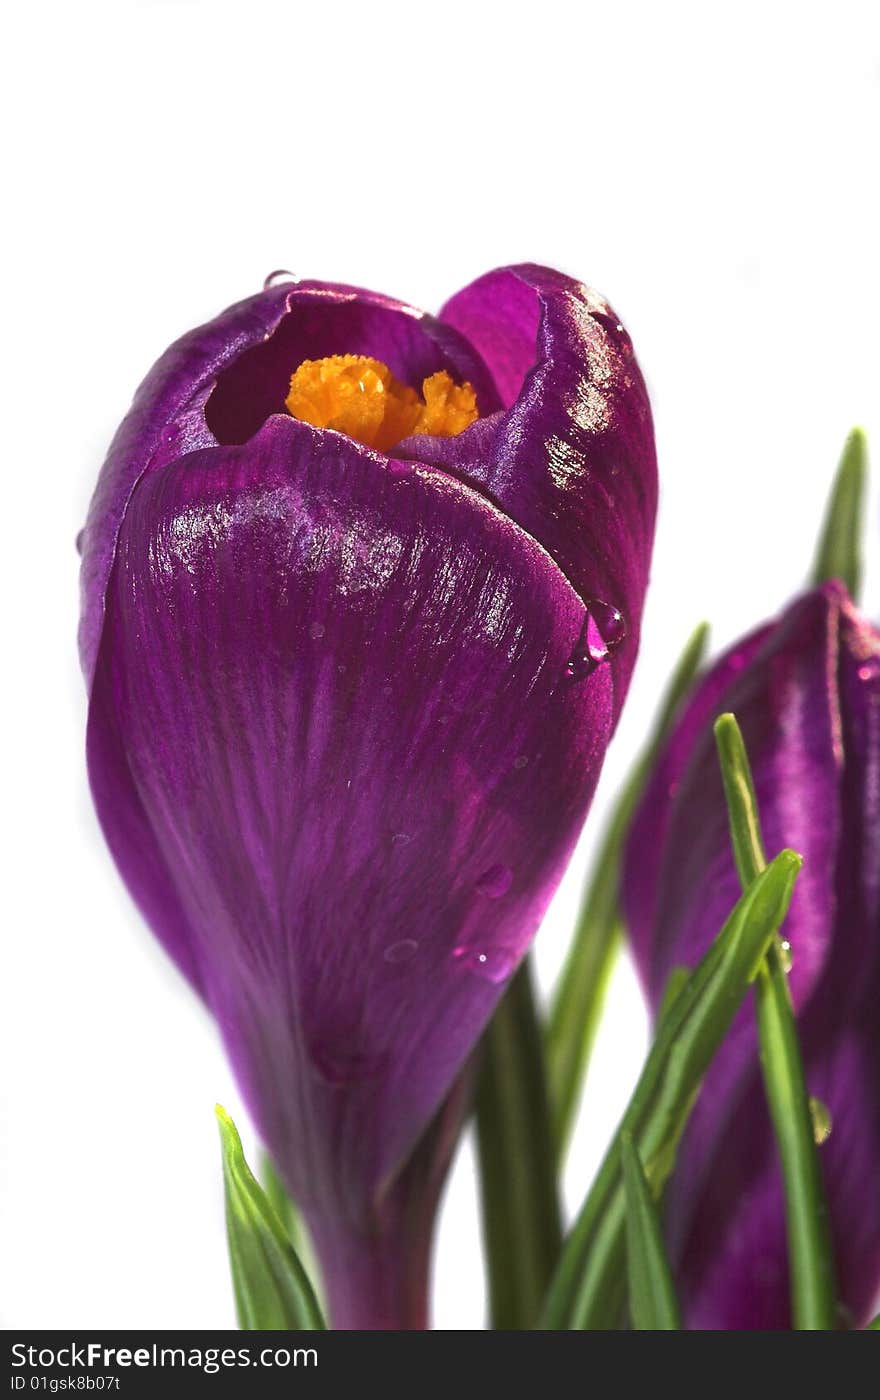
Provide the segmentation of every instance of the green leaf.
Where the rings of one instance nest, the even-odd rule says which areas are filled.
[[[636,804],[677,711],[698,670],[706,648],[708,625],[704,622],[694,631],[669,681],[650,738],[623,787],[611,815],[594,864],[584,886],[573,940],[554,996],[546,1031],[546,1051],[555,1139],[559,1158],[563,1155],[573,1122],[610,975],[622,940],[619,913],[619,874],[622,849]]]
[[[656,1019],[656,1024],[660,1025],[665,1020],[688,981],[691,974],[689,967],[683,965],[672,968],[667,978]]]
[[[777,936],[772,942],[756,983],[756,1009],[761,1061],[765,1091],[777,1141],[785,1189],[787,1234],[791,1275],[792,1315],[796,1329],[831,1330],[838,1324],[832,1248],[824,1192],[814,1134],[813,1116],[807,1089],[782,950]],[[734,854],[741,883],[748,885],[766,865],[759,816],[749,762],[736,717],[726,713],[716,721],[715,732],[725,789]]]
[[[621,1153],[626,1213],[627,1265],[630,1316],[635,1330],[679,1330],[681,1326],[680,1311],[657,1212],[636,1147],[630,1134],[625,1131],[621,1136]]]
[[[217,1104],[216,1113],[220,1127],[226,1202],[227,1237],[239,1325],[244,1330],[324,1330],[325,1323],[307,1275],[277,1213],[247,1165],[238,1133],[233,1121],[221,1106]]]
[[[880,1330],[880,1313],[867,1324],[866,1330]]]
[[[561,1234],[554,1145],[551,1130],[541,1035],[535,1009],[530,966],[527,959],[514,977],[484,1036],[476,1102],[482,1216],[489,1280],[491,1324],[494,1329],[526,1329],[535,1325],[559,1254]]]
[[[268,1201],[280,1220],[289,1239],[299,1251],[302,1225],[300,1216],[281,1179],[269,1154],[262,1152],[260,1164],[260,1175],[264,1192]]]
[[[760,965],[776,929],[786,913],[801,860],[794,852],[782,851],[740,899],[725,926],[667,1010],[621,1124],[562,1251],[543,1314],[543,1326],[552,1330],[614,1327],[625,1298],[625,1202],[621,1166],[621,1134],[628,1131],[636,1145],[654,1196],[658,1198],[674,1164],[677,1146],[704,1075]]]
[[[289,1195],[269,1155],[264,1152],[261,1156],[261,1167],[260,1174],[267,1199],[277,1214],[311,1282],[319,1302],[323,1308],[324,1298],[319,1282],[321,1275],[320,1269],[304,1219]]]
[[[812,583],[821,584],[832,579],[843,580],[853,600],[858,600],[862,575],[861,538],[867,479],[867,438],[863,429],[857,427],[849,434],[839,463],[827,508],[812,574]]]

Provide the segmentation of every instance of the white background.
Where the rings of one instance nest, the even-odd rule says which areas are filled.
[[[76,662],[77,566],[74,543],[106,444],[143,372],[171,338],[257,288],[271,268],[368,285],[430,307],[488,267],[524,258],[555,264],[602,289],[629,326],[653,395],[663,484],[662,509],[641,665],[580,854],[538,941],[539,968],[548,987],[565,950],[581,869],[611,791],[640,738],[671,659],[697,620],[709,617],[720,645],[776,609],[804,577],[829,477],[846,431],[858,420],[880,435],[877,153],[880,133],[880,39],[876,4],[528,4],[273,3],[184,0],[34,3],[5,20],[2,383],[4,862],[2,1320],[8,1326],[222,1326],[234,1323],[225,1255],[214,1100],[244,1115],[211,1025],[140,926],[101,843],[83,775],[84,696]],[[571,1206],[582,1194],[644,1051],[644,1016],[630,970],[617,976],[566,1183]],[[472,1158],[465,1152],[448,1195],[437,1262],[436,1321],[442,1327],[481,1325],[482,1304]],[[878,613],[880,522],[873,494],[869,604]]]

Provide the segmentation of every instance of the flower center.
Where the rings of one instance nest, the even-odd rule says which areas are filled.
[[[397,381],[386,364],[366,356],[340,355],[302,362],[292,376],[285,406],[293,417],[317,427],[333,429],[379,451],[387,451],[407,436],[419,433],[454,437],[478,418],[475,390],[468,382],[458,386],[444,369],[423,380],[421,399],[416,390]]]

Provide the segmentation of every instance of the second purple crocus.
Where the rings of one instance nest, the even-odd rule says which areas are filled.
[[[864,1322],[876,1301],[880,1279],[880,1193],[876,1172],[880,1151],[880,824],[880,634],[857,611],[840,585],[830,584],[800,597],[776,620],[743,639],[715,664],[688,703],[654,771],[632,827],[624,869],[625,910],[636,960],[655,1009],[672,968],[698,960],[739,892],[712,729],[717,714],[734,711],[747,743],[768,852],[792,846],[806,859],[783,934],[791,945],[791,983],[809,1090],[830,1113],[831,1135],[820,1149],[845,1321]],[[681,1148],[667,1198],[668,1239],[689,1326],[718,1329],[790,1327],[788,1269],[782,1182],[758,1064],[752,1010],[746,1007],[708,1073]]]

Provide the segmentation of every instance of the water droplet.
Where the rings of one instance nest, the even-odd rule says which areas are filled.
[[[82,553],[85,530],[81,529],[76,536],[75,543],[75,547],[77,552],[81,557]]]
[[[413,463],[407,460],[395,459],[391,459],[388,463],[387,468],[389,475],[399,478],[406,477],[412,474],[414,469]]]
[[[513,765],[514,769],[521,770],[528,766],[529,762],[529,757],[526,755],[520,755],[515,758]]]
[[[783,969],[786,973],[790,973],[793,965],[793,954],[791,945],[788,940],[782,939],[779,945],[779,956]]]
[[[320,622],[312,622],[309,628],[309,634],[312,639],[317,640],[321,639],[325,635],[326,629],[324,624]]]
[[[513,871],[509,866],[499,863],[491,866],[477,879],[475,887],[478,893],[493,899],[501,897],[508,892],[513,881]]]
[[[817,1145],[821,1145],[830,1137],[832,1130],[832,1119],[827,1104],[812,1095],[809,1100],[809,1104],[812,1123],[814,1140]]]
[[[513,973],[517,960],[512,950],[504,947],[490,948],[477,948],[463,945],[453,949],[453,957],[479,976],[495,984],[505,981]]]
[[[408,961],[414,956],[418,948],[418,941],[411,939],[403,939],[389,945],[385,950],[383,955],[386,962],[394,964]]]
[[[602,664],[623,641],[626,636],[626,624],[622,614],[616,607],[597,599],[589,599],[586,604],[587,610],[580,634],[567,664],[566,673],[572,680],[583,680]]]
[[[875,658],[859,666],[858,675],[861,680],[867,682],[880,678],[880,658]]]
[[[408,845],[412,841],[412,836],[405,832],[398,832],[393,834],[391,840],[392,845],[400,847]]]
[[[269,273],[264,280],[263,289],[268,290],[276,286],[288,283],[296,284],[300,281],[299,277],[291,271],[283,269],[276,269]]]

